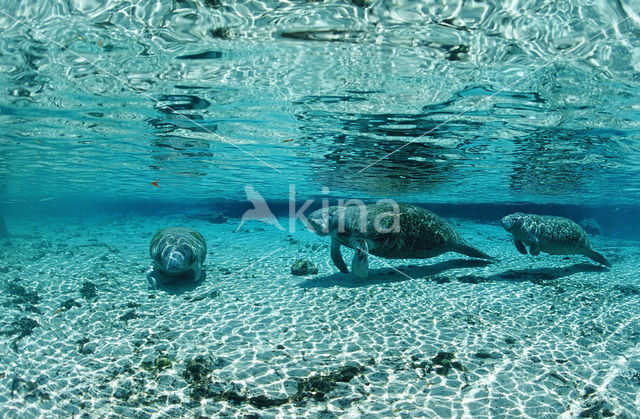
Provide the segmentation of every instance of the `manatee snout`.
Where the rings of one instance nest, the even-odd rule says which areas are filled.
[[[189,269],[191,263],[190,262],[192,258],[191,253],[189,249],[172,249],[168,248],[163,253],[162,258],[164,263],[163,264],[167,272],[172,273],[178,273]]]
[[[511,214],[502,218],[500,222],[502,227],[507,231],[509,232],[516,227],[518,222],[519,218],[517,214]]]
[[[330,212],[328,208],[324,208],[315,211],[311,213],[307,219],[309,227],[317,234],[321,236],[325,236],[328,235],[329,231]]]

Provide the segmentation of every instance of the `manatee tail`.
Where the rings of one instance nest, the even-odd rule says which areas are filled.
[[[471,246],[464,241],[460,241],[458,245],[455,250],[457,252],[471,257],[484,259],[489,260],[493,260],[494,258],[487,254]]]
[[[584,254],[584,255],[597,262],[607,267],[611,267],[611,264],[604,255],[592,249],[588,249]]]

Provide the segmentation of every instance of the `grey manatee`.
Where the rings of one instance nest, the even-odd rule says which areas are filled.
[[[352,262],[352,273],[361,278],[366,278],[368,274],[368,254],[388,259],[431,258],[447,252],[455,252],[476,258],[493,259],[489,255],[471,246],[441,217],[423,208],[406,204],[378,203],[369,205],[333,206],[315,211],[308,217],[308,224],[319,236],[331,236],[331,258],[336,267],[343,273],[347,273],[348,269],[341,254],[340,247],[345,246],[356,250]]]
[[[204,277],[203,264],[206,257],[207,249],[204,237],[196,231],[187,227],[177,226],[165,228],[157,232],[151,242],[149,250],[152,262],[147,272],[147,279],[152,287],[156,288],[158,283],[166,283],[178,280],[200,281]]]
[[[549,254],[556,255],[581,254],[609,268],[612,264],[603,255],[592,248],[586,232],[577,224],[565,217],[518,213],[514,213],[501,218],[501,225],[506,231],[512,234],[516,249],[521,253],[527,255],[525,244],[529,246],[529,254],[538,255],[541,251]]]

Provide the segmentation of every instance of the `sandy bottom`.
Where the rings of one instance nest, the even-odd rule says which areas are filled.
[[[500,226],[450,220],[465,239],[499,259],[490,264],[450,253],[430,260],[373,260],[371,276],[365,281],[338,272],[329,259],[329,241],[304,230],[300,223],[293,235],[257,221],[249,221],[236,233],[237,218],[216,225],[193,214],[169,217],[131,217],[60,220],[6,219],[13,237],[0,245],[0,305],[0,411],[7,417],[287,417],[572,417],[638,417],[640,406],[640,284],[638,280],[639,243],[594,236],[593,245],[609,257],[614,266],[609,271],[580,256],[521,256]],[[208,244],[205,281],[197,285],[181,285],[151,290],[143,273],[149,264],[148,246],[153,233],[166,225],[189,225],[204,234]],[[320,270],[317,275],[293,276],[290,268],[297,258],[309,258]],[[404,275],[389,268],[387,262],[400,269]]]

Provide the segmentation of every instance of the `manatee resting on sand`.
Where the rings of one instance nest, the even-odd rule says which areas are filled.
[[[205,240],[201,234],[194,230],[186,227],[168,227],[159,231],[153,238],[150,245],[150,255],[152,259],[152,263],[146,274],[151,287],[156,288],[158,283],[166,283],[178,280],[189,280],[195,282],[200,281],[204,276],[202,265],[205,259],[207,250]]]
[[[501,223],[504,229],[512,234],[516,249],[523,254],[528,254],[524,244],[530,245],[529,251],[530,255],[538,255],[541,251],[555,255],[582,254],[605,266],[610,267],[610,262],[600,253],[592,249],[587,234],[578,224],[564,217],[535,215],[535,214],[514,213],[501,218]]]
[[[352,262],[352,273],[361,278],[366,278],[368,274],[368,254],[390,259],[429,258],[448,252],[455,252],[476,258],[491,259],[491,257],[466,243],[460,236],[445,220],[425,209],[411,205],[390,203],[380,203],[367,205],[339,207],[334,206],[318,210],[312,213],[308,219],[309,226],[320,236],[330,235],[331,239],[331,258],[336,267],[343,273],[347,273],[348,269],[341,255],[340,246],[346,246],[355,250]]]

